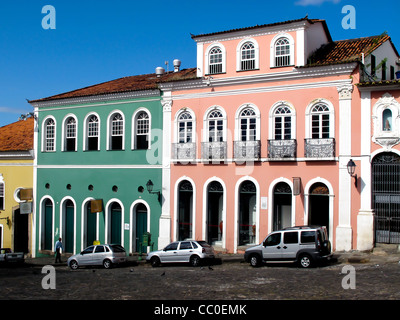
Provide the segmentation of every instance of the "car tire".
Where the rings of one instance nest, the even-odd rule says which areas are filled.
[[[303,268],[309,268],[313,266],[313,260],[310,255],[306,254],[304,254],[299,257],[299,266]]]
[[[112,267],[112,263],[109,259],[105,259],[103,262],[103,267],[106,269],[110,269]]]
[[[79,266],[76,260],[72,260],[69,265],[72,270],[75,270],[79,268]]]
[[[192,255],[190,258],[190,262],[191,266],[195,267],[199,266],[201,261],[200,257],[196,255]]]
[[[259,255],[257,254],[253,254],[252,256],[251,254],[249,261],[251,266],[254,267],[259,267],[261,264],[261,259]]]
[[[155,256],[156,257],[152,257],[150,261],[152,267],[159,267],[161,263],[160,264],[160,260],[159,258]]]

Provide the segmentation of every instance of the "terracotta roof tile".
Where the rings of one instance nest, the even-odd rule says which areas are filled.
[[[197,77],[195,67],[190,69],[186,69],[176,72],[168,72],[158,77],[157,77],[155,73],[151,74],[139,75],[125,77],[75,90],[45,98],[29,101],[29,103],[41,102],[60,99],[74,98],[109,94],[138,91],[141,90],[153,90],[158,89],[158,83],[166,81],[177,80],[182,80],[193,79]]]
[[[384,34],[384,35],[361,38],[331,42],[321,47],[317,50],[314,53],[308,60],[307,66],[313,66],[334,64],[361,61],[362,57],[362,53],[364,53],[365,57],[380,46],[387,41],[391,41],[389,36]]]
[[[32,117],[23,122],[23,120],[1,127],[0,128],[0,152],[9,151],[22,151],[33,150],[34,126],[34,120]]]

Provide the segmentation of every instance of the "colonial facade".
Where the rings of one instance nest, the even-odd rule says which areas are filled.
[[[31,117],[23,121],[19,121],[0,128],[0,248],[10,248],[14,251],[23,252],[26,254],[31,254],[32,232],[32,226],[33,220],[32,216],[33,190],[33,176],[34,154],[33,150],[34,142],[34,119]]]
[[[375,242],[374,211],[371,205],[371,161],[379,144],[387,144],[387,131],[372,137],[368,135],[374,110],[378,128],[382,123],[382,117],[389,119],[386,103],[397,106],[396,97],[384,96],[380,108],[375,106],[376,93],[370,97],[372,115],[368,114],[365,95],[356,84],[371,80],[393,80],[398,67],[398,53],[387,35],[333,42],[325,21],[305,18],[280,23],[192,36],[197,46],[197,80],[161,83],[164,99],[172,101],[172,110],[168,116],[171,122],[170,141],[164,140],[165,146],[171,146],[170,207],[170,224],[169,229],[171,240],[189,238],[204,239],[223,251],[239,252],[248,246],[258,243],[272,230],[296,225],[317,224],[326,225],[334,250],[371,249]],[[397,150],[398,135],[394,121],[398,111],[394,106],[391,115],[390,148]],[[352,177],[347,169],[353,162],[357,167]]]

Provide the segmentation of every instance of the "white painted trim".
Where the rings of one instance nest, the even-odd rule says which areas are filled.
[[[89,198],[84,199],[81,205],[81,251],[83,251],[85,247],[84,245],[85,241],[86,230],[85,230],[87,226],[87,206],[90,201],[95,200],[95,198],[91,197],[87,197]],[[96,213],[96,239],[99,239],[99,213]]]
[[[259,69],[260,62],[259,61],[259,46],[257,40],[253,38],[246,37],[239,42],[236,49],[236,71],[248,71],[255,70]],[[242,70],[241,67],[242,58],[241,51],[243,45],[248,42],[253,43],[254,47],[254,55],[255,65],[254,69],[246,70]]]
[[[111,217],[110,211],[110,207],[112,203],[117,202],[121,207],[121,243],[123,246],[124,242],[124,231],[125,211],[124,206],[121,200],[120,200],[116,198],[111,198],[107,203],[105,207],[105,243],[109,243],[110,239],[109,240],[110,236],[109,224]]]
[[[289,42],[290,50],[290,64],[288,65],[295,65],[295,42],[293,38],[289,33],[285,32],[281,32],[274,36],[270,43],[270,68],[275,68],[276,44],[277,40],[281,38],[287,38]],[[281,67],[285,67],[287,66],[283,66]]]
[[[215,47],[217,47],[221,49],[222,55],[222,72],[220,73],[226,73],[226,50],[225,46],[222,43],[216,42],[212,43],[207,47],[207,48],[205,52],[204,59],[204,65],[205,71],[204,69],[203,75],[212,75],[214,74],[210,74],[209,70],[210,64],[210,60],[209,55],[211,50]]]
[[[197,137],[196,125],[197,121],[195,112],[190,108],[186,107],[184,107],[180,109],[175,113],[174,122],[174,136],[173,140],[175,143],[179,143],[179,118],[182,113],[187,112],[192,116],[192,142],[195,142]]]
[[[274,122],[275,116],[274,114],[276,109],[282,105],[284,105],[288,107],[291,111],[291,139],[296,139],[297,133],[296,125],[297,119],[296,114],[296,110],[293,104],[287,101],[282,101],[277,102],[272,105],[269,111],[269,136],[268,134],[269,139],[275,139],[275,124]],[[282,129],[282,135],[284,134]]]
[[[40,235],[39,239],[38,250],[44,250],[42,247],[42,240],[44,236],[43,224],[44,223],[43,219],[44,219],[43,213],[44,205],[44,201],[48,199],[52,202],[52,230],[52,251],[54,251],[54,245],[55,245],[54,241],[54,237],[55,217],[55,203],[54,199],[50,196],[48,195],[44,195],[41,199],[39,203],[39,220],[38,218],[39,224],[39,235]]]
[[[75,150],[73,151],[77,151],[78,145],[78,136],[79,138],[78,129],[79,122],[78,124],[78,119],[75,114],[69,113],[63,118],[62,123],[62,129],[61,149],[64,153],[66,150],[66,128],[67,124],[66,121],[70,118],[76,119],[75,120],[75,131],[76,129],[75,136]]]
[[[209,127],[208,125],[209,115],[212,111],[217,110],[221,112],[223,117],[222,119],[223,121],[223,141],[226,142],[227,140],[227,115],[225,110],[222,106],[215,105],[210,107],[204,112],[203,123],[203,130],[202,128],[203,134],[202,141],[204,142],[208,142],[209,140]]]
[[[48,115],[43,119],[41,127],[41,152],[51,153],[57,151],[57,131],[58,133],[57,126],[57,122],[54,116],[50,115]],[[46,132],[47,122],[51,119],[53,120],[55,124],[54,129],[54,150],[48,151],[46,149]]]
[[[59,230],[60,230],[59,234],[62,239],[65,240],[64,229],[64,224],[66,216],[64,215],[66,214],[65,207],[65,203],[67,200],[71,200],[74,206],[74,216],[73,237],[73,254],[76,254],[76,230],[77,218],[76,220],[77,207],[76,202],[74,198],[70,196],[65,196],[60,202],[59,210],[60,214],[60,219],[59,224],[60,222]],[[64,252],[65,250],[65,244],[64,246]]]
[[[148,203],[144,200],[140,199],[137,199],[131,204],[129,214],[130,231],[129,233],[130,237],[129,242],[129,251],[130,253],[137,252],[136,243],[136,217],[137,215],[136,208],[138,204],[142,204],[146,207],[147,211],[147,232],[150,232],[150,227],[151,219],[150,221],[151,213],[151,208]],[[148,253],[150,249],[148,246]],[[124,224],[123,220],[121,224]],[[152,241],[154,242],[154,238]]]
[[[144,112],[148,115],[149,119],[149,123],[148,144],[148,150],[152,149],[151,148],[152,136],[152,117],[151,113],[148,109],[144,107],[140,107],[133,113],[132,118],[132,124],[131,129],[132,127],[131,138],[131,149],[133,150],[137,150],[136,141],[137,118],[137,117],[140,112]]]
[[[96,116],[98,120],[98,143],[97,150],[100,150],[101,141],[101,119],[99,115],[95,112],[89,112],[85,117],[83,123],[83,134],[82,132],[83,140],[83,151],[88,151],[88,121],[91,116]]]
[[[235,119],[235,125],[234,140],[236,141],[240,141],[241,132],[240,131],[241,126],[240,122],[241,118],[240,115],[243,110],[247,108],[249,108],[253,109],[256,115],[255,114],[256,124],[256,140],[261,140],[261,136],[260,131],[261,133],[261,127],[260,122],[261,114],[258,108],[255,104],[251,103],[244,103],[236,110]]]
[[[333,105],[329,100],[322,98],[318,98],[310,102],[306,109],[305,114],[305,138],[311,138],[312,136],[312,127],[311,122],[312,124],[311,110],[315,105],[320,104],[324,104],[328,106],[329,110],[329,138],[335,138],[335,109]]]
[[[123,127],[122,146],[122,150],[125,150],[125,141],[126,131],[125,133],[126,127],[126,119],[124,113],[120,110],[117,109],[112,111],[108,114],[107,121],[107,133],[106,138],[107,136],[106,146],[106,150],[109,151],[111,150],[111,132],[112,128],[111,121],[111,117],[115,115],[115,114],[119,114],[122,116],[123,120]]]

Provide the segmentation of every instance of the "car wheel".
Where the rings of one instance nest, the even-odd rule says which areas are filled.
[[[253,267],[259,267],[261,264],[261,259],[259,255],[255,254],[253,254],[250,258],[250,265]]]
[[[151,266],[153,267],[157,267],[160,266],[160,260],[159,258],[155,256],[156,257],[152,257],[150,261],[151,262]]]
[[[107,269],[111,268],[112,264],[110,260],[109,259],[105,259],[103,262],[103,266],[106,270]]]
[[[201,261],[199,256],[195,255],[193,255],[192,257],[191,255],[190,262],[191,266],[196,267],[200,265],[200,261]]]
[[[303,268],[308,268],[312,266],[313,265],[313,261],[311,257],[309,255],[305,254],[303,255],[301,255],[299,261],[299,266]]]
[[[79,266],[76,260],[72,260],[70,263],[70,265],[69,265],[72,270],[74,270],[78,269]]]

